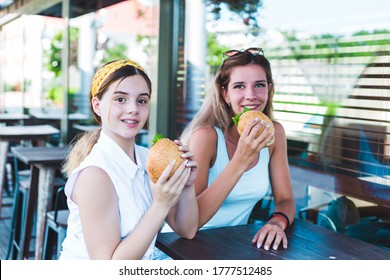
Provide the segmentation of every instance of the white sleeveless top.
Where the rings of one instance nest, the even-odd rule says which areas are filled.
[[[258,201],[264,197],[270,188],[269,171],[268,167],[269,161],[269,148],[265,148],[260,151],[259,158],[257,164],[252,168],[244,173],[214,216],[201,229],[213,228],[246,224],[253,208]],[[215,127],[218,136],[217,145],[217,153],[215,163],[209,171],[208,186],[210,186],[213,182],[222,172],[226,167],[230,160],[229,159],[224,135],[221,129],[217,127]]]
[[[78,206],[71,199],[71,195],[77,178],[81,170],[87,167],[96,166],[103,169],[109,176],[114,186],[117,193],[120,219],[120,224],[121,240],[131,233],[152,203],[152,197],[149,185],[149,177],[146,171],[146,160],[149,149],[135,145],[135,155],[137,164],[135,164],[119,146],[108,136],[101,131],[100,138],[84,161],[73,171],[66,184],[65,189],[70,215],[68,219],[68,225],[67,234],[62,246],[63,246],[60,259],[90,259],[85,243],[82,230]],[[143,259],[151,259],[154,247],[156,236],[144,256]]]

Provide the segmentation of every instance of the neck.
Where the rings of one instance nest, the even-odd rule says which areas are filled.
[[[226,140],[231,143],[237,145],[240,137],[239,133],[238,135],[237,126],[235,125],[228,130],[226,137]]]
[[[135,154],[135,138],[125,138],[121,137],[118,135],[107,132],[106,132],[103,130],[105,133],[106,134],[114,140],[120,147],[129,157],[134,163],[136,163]]]

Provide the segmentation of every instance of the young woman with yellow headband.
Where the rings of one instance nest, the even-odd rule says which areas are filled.
[[[101,125],[101,129],[85,134],[74,146],[64,166],[64,170],[69,176],[65,187],[70,215],[68,221],[67,235],[64,241],[60,259],[152,259],[156,236],[164,220],[180,235],[185,238],[194,238],[198,225],[198,212],[194,187],[197,165],[193,158],[193,154],[177,140],[178,148],[184,152],[182,156],[188,160],[167,180],[173,165],[168,166],[155,185],[150,180],[146,171],[146,161],[148,149],[135,144],[135,137],[147,122],[150,112],[151,82],[141,66],[130,60],[120,60],[103,65],[94,76],[90,92],[91,109],[96,119]]]

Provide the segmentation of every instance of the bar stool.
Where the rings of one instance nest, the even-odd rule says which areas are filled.
[[[21,252],[21,246],[24,242],[25,234],[26,215],[29,204],[30,186],[30,181],[28,177],[23,179],[19,175],[16,171],[17,183],[15,186],[14,202],[13,209],[13,213],[11,225],[11,229],[9,239],[7,252],[6,259],[19,259]],[[65,183],[65,180],[60,177],[55,177],[55,187],[58,188],[62,187]]]
[[[43,259],[48,260],[53,259],[54,249],[56,249],[55,259],[58,259],[61,251],[61,245],[64,240],[66,236],[67,224],[69,213],[69,209],[59,209],[65,206],[60,205],[62,201],[67,201],[64,192],[64,187],[60,187],[57,191],[55,201],[54,210],[47,213],[46,220],[46,226],[44,242],[43,249]]]
[[[21,250],[20,245],[23,238],[22,235],[23,234],[22,227],[25,223],[25,214],[27,210],[28,204],[28,197],[30,189],[27,181],[24,180],[19,182],[15,189],[13,211],[13,213],[11,225],[11,229],[8,243],[8,247],[6,257],[6,259],[18,259],[18,254]]]

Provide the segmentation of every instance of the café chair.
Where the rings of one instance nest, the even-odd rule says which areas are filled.
[[[6,255],[6,259],[12,259],[14,260],[19,258],[19,254],[21,250],[20,246],[24,237],[23,234],[23,226],[25,223],[25,213],[27,212],[28,202],[28,197],[30,189],[29,186],[28,181],[22,180],[16,187],[14,197],[13,213],[12,217],[10,234],[8,243],[8,247]]]
[[[253,208],[248,220],[248,224],[256,223],[256,221],[267,221],[269,216],[272,212],[271,210],[273,203],[273,197],[271,193],[269,193],[262,199],[257,202]]]
[[[347,227],[345,231],[345,235],[370,243],[388,250],[390,250],[390,208],[382,206],[377,206],[372,206],[358,207],[359,212],[360,216],[360,221],[358,224]]]
[[[322,204],[315,207],[309,208],[303,208],[298,211],[298,215],[299,219],[307,221],[321,226],[334,231],[337,232],[337,230],[336,226],[330,217],[329,217],[323,212],[322,208],[327,206],[327,204]]]
[[[351,200],[344,196],[342,196],[330,202],[313,207],[302,208],[298,212],[298,217],[303,220],[307,221],[346,235],[384,248],[388,250],[390,249],[390,208],[375,205],[371,206],[357,207]]]
[[[303,220],[305,220],[324,227],[332,230],[337,232],[344,233],[347,227],[359,223],[360,217],[359,211],[354,202],[345,196],[341,196],[336,199],[333,199],[328,203],[321,204],[317,206],[308,208],[303,208],[298,211],[298,217]]]
[[[46,226],[44,242],[43,249],[43,255],[42,259],[47,260],[53,259],[58,259],[60,255],[61,249],[61,245],[66,236],[67,224],[67,220],[69,215],[69,211],[65,205],[66,199],[64,192],[64,187],[60,187],[57,191],[55,198],[54,206],[54,210],[47,213],[46,220]]]

